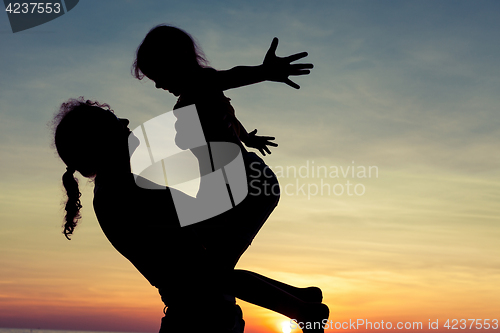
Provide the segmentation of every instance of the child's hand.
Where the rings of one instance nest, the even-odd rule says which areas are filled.
[[[270,140],[275,140],[275,137],[263,136],[258,136],[256,135],[257,131],[257,129],[256,129],[249,133],[248,132],[248,137],[247,137],[245,142],[244,142],[247,147],[258,149],[263,156],[266,156],[265,151],[269,154],[272,154],[267,146],[277,147],[278,146],[275,142],[270,142]]]
[[[263,65],[266,70],[267,81],[283,82],[294,88],[298,89],[301,87],[287,77],[291,75],[306,75],[310,73],[309,69],[313,68],[313,64],[291,64],[291,63],[308,55],[308,52],[303,52],[281,58],[282,57],[277,57],[275,53],[278,45],[278,38],[275,37],[269,49],[266,54]]]

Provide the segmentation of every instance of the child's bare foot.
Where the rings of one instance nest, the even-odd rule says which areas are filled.
[[[321,289],[317,287],[309,287],[305,288],[298,288],[300,289],[296,294],[295,296],[305,302],[317,303],[321,303],[323,299],[323,297]]]
[[[301,313],[300,317],[296,319],[297,325],[302,329],[303,333],[324,333],[324,327],[327,322],[329,315],[329,308],[325,304],[319,303],[309,303]]]

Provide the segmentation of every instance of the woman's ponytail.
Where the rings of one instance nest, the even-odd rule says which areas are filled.
[[[117,143],[117,132],[124,133],[122,125],[108,104],[104,104],[81,97],[77,99],[70,99],[61,105],[59,111],[55,114],[51,124],[54,139],[53,143],[61,160],[68,167],[61,179],[67,194],[67,201],[65,205],[66,214],[64,220],[63,233],[68,240],[72,234],[81,216],[80,211],[82,205],[80,199],[81,195],[78,185],[78,180],[74,176],[76,169],[84,177],[91,179],[95,177],[100,164],[103,164],[103,156],[108,153],[109,149],[115,149],[113,145]],[[126,145],[126,141],[122,144]]]
[[[65,208],[66,212],[64,228],[63,235],[69,240],[77,224],[79,219],[81,218],[80,211],[82,207],[80,199],[81,195],[78,185],[78,180],[73,176],[75,170],[68,167],[62,178],[63,185],[66,190],[68,199]]]

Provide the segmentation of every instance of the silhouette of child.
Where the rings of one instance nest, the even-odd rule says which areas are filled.
[[[159,25],[152,29],[146,36],[138,49],[132,69],[133,75],[140,80],[146,76],[155,83],[156,88],[166,90],[179,98],[173,110],[195,103],[205,137],[207,142],[231,142],[239,146],[243,154],[249,183],[269,186],[274,190],[270,194],[261,187],[260,196],[250,196],[226,215],[230,216],[229,221],[222,218],[217,219],[221,224],[210,221],[200,223],[196,228],[203,233],[198,238],[211,255],[211,260],[223,270],[232,271],[240,257],[250,244],[278,202],[279,196],[279,185],[275,176],[262,159],[246,150],[245,146],[257,149],[264,155],[271,152],[268,146],[277,147],[273,137],[256,135],[256,129],[249,133],[236,117],[234,110],[223,91],[264,81],[283,82],[297,89],[298,85],[288,78],[292,75],[308,75],[313,64],[290,64],[308,55],[306,51],[282,58],[275,55],[279,39],[274,38],[262,64],[258,66],[239,66],[223,71],[218,71],[208,66],[204,54],[188,33],[176,27],[165,25]],[[200,159],[200,172],[203,173],[202,153],[193,148],[192,153]],[[284,285],[274,281],[278,285],[283,289]],[[214,229],[215,224],[223,227]],[[277,308],[267,307],[279,312]],[[267,279],[268,284],[273,280]]]

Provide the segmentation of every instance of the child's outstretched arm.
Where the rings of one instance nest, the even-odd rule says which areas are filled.
[[[277,57],[275,53],[278,45],[278,38],[274,37],[270,47],[266,54],[262,65],[256,66],[238,66],[228,70],[218,71],[216,79],[219,86],[222,90],[230,89],[265,81],[283,82],[294,88],[298,89],[301,87],[289,79],[289,76],[293,76],[306,75],[310,73],[309,69],[314,68],[312,64],[306,63],[290,64],[293,62],[307,56],[307,52],[298,53],[287,57]]]

